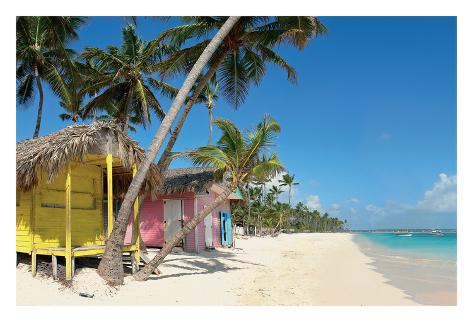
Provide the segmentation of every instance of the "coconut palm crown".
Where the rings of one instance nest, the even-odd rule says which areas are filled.
[[[276,121],[266,115],[262,122],[258,124],[254,131],[244,134],[230,121],[225,119],[218,119],[213,122],[221,130],[222,134],[216,145],[210,145],[198,148],[196,151],[190,153],[189,156],[195,166],[213,167],[217,169],[216,174],[216,178],[227,179],[230,186],[235,187],[251,181],[253,177],[263,173],[278,172],[284,169],[277,155],[273,153],[268,156],[263,158],[264,152],[274,143],[275,135],[280,132],[280,126]]]
[[[127,25],[122,32],[123,42],[121,48],[110,46],[105,50],[94,48],[86,48],[81,57],[94,63],[102,72],[96,76],[91,85],[84,90],[88,92],[101,92],[86,105],[83,112],[84,117],[94,110],[99,109],[106,112],[109,107],[110,101],[114,103],[118,111],[116,121],[122,124],[123,129],[127,128],[131,114],[142,118],[140,123],[144,126],[150,122],[150,108],[160,119],[164,118],[165,114],[157,98],[151,90],[150,85],[158,89],[164,95],[170,97],[178,91],[166,83],[152,79],[151,74],[155,72],[157,63],[173,51],[172,47],[166,45],[157,40],[147,42],[139,38],[133,25]]]
[[[288,200],[289,206],[291,203],[291,199],[292,187],[300,184],[297,182],[295,182],[295,175],[292,175],[292,176],[287,173],[283,175],[281,180],[279,180],[280,186],[286,186],[289,188],[288,191]]]
[[[69,63],[70,52],[65,47],[70,41],[79,38],[76,31],[86,20],[80,17],[56,17],[32,16],[30,17],[18,17],[16,24],[16,56],[17,100],[18,104],[26,106],[33,101],[36,90],[39,94],[37,119],[33,138],[38,137],[41,123],[43,103],[43,88],[42,81],[44,80],[50,84],[52,89],[55,94],[61,93],[65,91],[65,84],[61,76],[61,71],[63,67]]]
[[[236,108],[243,104],[248,93],[250,84],[258,85],[261,81],[266,72],[266,64],[271,63],[285,71],[290,82],[296,83],[297,77],[295,69],[282,57],[275,52],[274,48],[283,43],[289,44],[300,50],[304,49],[312,38],[326,33],[326,28],[317,18],[308,16],[280,17],[246,16],[241,18],[218,49],[209,65],[218,64],[217,77],[224,98]],[[160,38],[167,39],[177,46],[181,46],[190,39],[197,39],[198,42],[171,55],[169,59],[161,63],[161,70],[164,76],[179,73],[186,73],[193,65],[209,41],[209,36],[221,27],[228,17],[211,17],[196,16],[182,18],[188,24],[169,29],[162,34]]]

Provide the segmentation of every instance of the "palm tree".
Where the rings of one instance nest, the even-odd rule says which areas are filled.
[[[248,196],[248,201],[247,199],[248,206],[248,210],[247,217],[248,215],[247,226],[247,233],[249,233],[249,224],[251,220],[251,214],[252,206],[253,204],[258,202],[258,204],[261,200],[262,191],[260,187],[253,187],[249,186],[250,183],[247,184],[248,188],[247,190]],[[255,235],[256,233],[256,222],[255,224]]]
[[[215,82],[213,89],[210,82],[205,86],[204,93],[205,91],[206,105],[208,110],[209,116],[209,132],[208,145],[211,145],[212,141],[212,136],[213,114],[214,104],[218,97],[218,82]]]
[[[233,16],[228,18],[226,22],[216,34],[204,50],[192,68],[174,99],[159,128],[153,138],[150,145],[146,151],[144,160],[140,165],[123,200],[111,234],[106,243],[104,254],[98,268],[99,275],[112,285],[118,285],[123,283],[122,249],[128,220],[134,201],[137,197],[150,166],[160,149],[173,122],[187,98],[197,79],[223,40],[240,18],[239,16]]]
[[[270,208],[271,212],[270,214],[272,219],[277,218],[277,222],[273,229],[272,234],[274,236],[277,232],[282,230],[289,214],[291,209],[289,205],[284,203],[277,202],[276,204],[275,204]]]
[[[326,33],[326,28],[317,18],[305,16],[293,17],[272,17],[249,16],[240,18],[238,22],[221,44],[212,58],[207,71],[198,84],[179,119],[163,152],[158,163],[163,172],[168,164],[166,160],[170,154],[190,110],[204,88],[215,75],[224,97],[228,101],[236,108],[244,102],[251,84],[259,85],[266,72],[266,64],[271,63],[284,70],[290,82],[296,83],[297,77],[295,69],[272,49],[282,44],[288,44],[300,50],[304,49],[312,38]],[[211,17],[195,16],[182,18],[188,24],[169,29],[162,34],[161,38],[168,39],[176,46],[180,47],[188,40],[194,38],[198,40],[196,44],[172,54],[168,59],[160,63],[160,70],[164,77],[187,72],[192,66],[209,41],[206,37],[214,31],[221,28],[228,17]]]
[[[269,194],[273,195],[275,198],[276,201],[277,199],[279,196],[283,191],[279,186],[278,186],[273,185],[270,189],[269,192]]]
[[[62,90],[57,92],[57,96],[59,97],[59,103],[65,112],[59,115],[62,121],[71,121],[75,123],[79,121],[79,118],[85,119],[91,117],[90,115],[87,117],[83,115],[84,105],[84,100],[86,95],[92,96],[94,93],[96,97],[96,92],[92,93],[88,93],[83,89],[87,88],[93,78],[100,74],[100,72],[92,62],[88,61],[84,64],[75,60],[75,53],[69,50],[67,64],[64,64],[63,70],[61,73]]]
[[[225,201],[228,196],[240,185],[249,182],[252,175],[262,172],[275,171],[279,171],[283,168],[277,156],[273,154],[262,163],[260,157],[264,150],[268,148],[273,142],[275,138],[274,134],[280,132],[280,127],[278,123],[271,118],[266,116],[261,123],[257,126],[255,130],[245,135],[229,120],[221,119],[217,119],[214,123],[223,133],[216,146],[211,145],[199,148],[194,152],[189,153],[189,157],[196,166],[212,167],[216,169],[216,177],[221,180],[226,179],[227,183],[227,188],[208,206],[202,210],[177,233],[142,270],[134,274],[135,279],[140,280],[146,280],[150,275],[179,242],[179,241],[200,223],[208,214]]]
[[[280,186],[288,186],[288,202],[290,206],[291,204],[291,197],[292,187],[300,184],[297,182],[295,182],[295,178],[294,180],[295,175],[284,174],[282,177],[282,180],[279,180]]]
[[[110,102],[114,102],[117,109],[116,121],[121,124],[124,131],[128,128],[130,115],[134,114],[140,118],[140,123],[144,126],[150,122],[150,109],[156,113],[159,118],[163,119],[165,114],[158,100],[150,89],[150,85],[159,90],[162,94],[172,97],[172,93],[177,92],[173,87],[163,82],[152,79],[150,75],[156,71],[157,63],[173,51],[172,47],[163,44],[156,39],[149,42],[144,41],[139,38],[133,25],[129,25],[122,29],[123,42],[121,48],[110,46],[105,50],[94,48],[86,48],[81,57],[93,62],[102,73],[96,75],[91,83],[85,90],[89,92],[102,92],[91,100],[84,108],[83,113],[85,117],[90,113],[98,109],[107,111]]]
[[[44,97],[42,80],[48,82],[55,93],[63,92],[65,85],[61,78],[61,65],[68,61],[68,54],[65,47],[71,40],[79,38],[76,31],[86,20],[80,17],[49,17],[33,16],[31,17],[18,17],[16,23],[16,56],[17,64],[16,68],[17,86],[17,100],[19,104],[28,106],[34,99],[35,87],[39,94],[37,118],[33,138],[39,137]]]

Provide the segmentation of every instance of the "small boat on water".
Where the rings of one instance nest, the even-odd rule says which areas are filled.
[[[411,237],[412,235],[412,233],[408,231],[400,231],[396,232],[396,235],[400,237]]]
[[[443,236],[443,234],[441,230],[432,230],[431,233],[432,235]]]

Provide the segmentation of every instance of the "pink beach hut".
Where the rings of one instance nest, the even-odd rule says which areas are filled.
[[[181,168],[168,170],[165,175],[165,183],[159,195],[155,198],[147,197],[143,202],[140,213],[140,231],[143,241],[147,247],[162,247],[183,225],[189,221],[201,210],[212,202],[223,189],[222,184],[217,182],[214,177],[215,169],[205,168]],[[184,239],[181,245],[185,251],[198,252],[202,250],[229,245],[228,239],[231,235],[231,226],[228,220],[231,216],[231,203],[242,200],[241,192],[238,190],[229,196],[224,203],[210,214],[192,231]],[[132,225],[130,221],[125,239],[125,244],[131,243]]]

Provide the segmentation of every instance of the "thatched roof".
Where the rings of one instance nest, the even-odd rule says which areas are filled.
[[[66,166],[69,161],[83,162],[86,154],[98,154],[103,155],[110,153],[121,160],[124,168],[131,171],[134,163],[139,165],[144,158],[144,150],[114,123],[110,122],[99,121],[88,125],[77,125],[69,126],[57,132],[37,138],[17,142],[16,155],[16,164],[17,186],[24,191],[29,190],[38,183],[38,176],[42,170],[46,171],[50,183]],[[150,188],[159,184],[159,177],[155,164],[151,166],[147,180],[143,188]],[[130,176],[125,180],[131,180]]]
[[[180,168],[176,169],[170,169],[165,172],[165,182],[160,192],[160,193],[165,194],[188,192],[202,193],[211,188],[212,184],[216,182],[214,174],[215,174],[215,169],[211,168]]]

